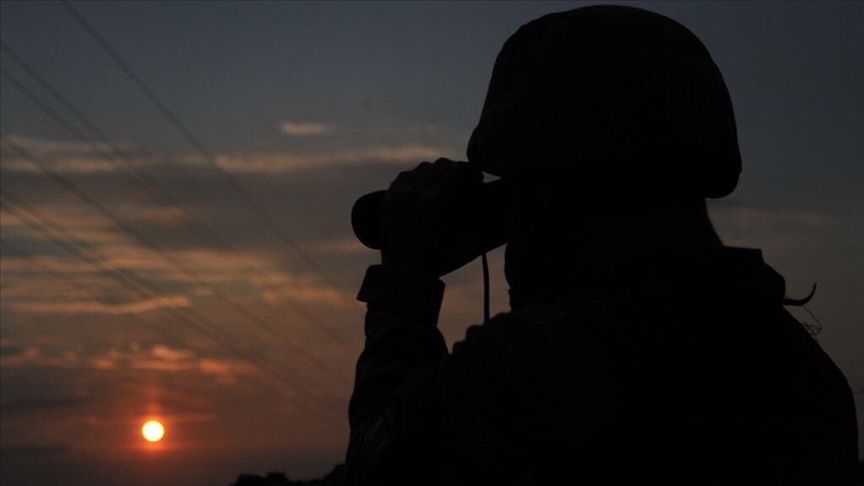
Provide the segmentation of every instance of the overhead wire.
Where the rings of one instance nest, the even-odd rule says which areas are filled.
[[[272,333],[278,333],[274,326],[256,315],[216,286],[201,278],[200,275],[171,254],[155,241],[125,221],[94,197],[70,180],[64,177],[32,154],[0,132],[0,142],[5,144],[20,156],[32,162],[40,171],[70,192],[111,222],[115,226],[174,267],[192,279],[196,284],[205,288],[219,299],[256,326],[268,330]],[[285,343],[299,356],[322,372],[337,377],[341,380],[348,379],[343,374],[331,367],[304,349],[286,340]]]
[[[0,133],[0,140],[15,151],[35,164],[48,176],[84,201],[121,229],[128,228],[128,225],[97,201],[71,181],[54,171],[40,160],[31,155],[19,146]],[[307,380],[286,374],[286,371],[280,368],[274,368],[275,372],[303,385],[311,389],[315,389],[316,385],[311,383]],[[145,281],[135,281],[140,285],[142,285],[155,295],[160,295],[161,290],[153,284]],[[129,231],[123,230],[126,234],[135,238],[138,233],[133,227]],[[11,200],[12,196],[6,188],[2,193],[7,200]],[[138,242],[144,244],[144,242],[153,243],[145,237]],[[327,367],[316,367],[322,373],[327,371]],[[257,361],[266,361],[262,356],[254,356]],[[24,203],[17,197],[15,202],[20,206]],[[264,364],[272,368],[273,364],[268,361]],[[192,313],[191,309],[186,309],[185,312]],[[154,244],[154,249],[159,247]],[[132,278],[126,275],[125,278]]]
[[[6,188],[0,187],[0,200],[6,211],[34,232],[95,268],[100,274],[113,280],[143,300],[166,295],[162,288],[153,283],[107,267],[103,262],[108,260],[96,250],[87,247],[67,231],[46,217],[38,210],[14,195]],[[179,307],[167,302],[162,310],[203,336],[218,346],[230,352],[283,384],[295,390],[304,388],[310,391],[309,399],[317,400],[329,407],[329,411],[335,416],[341,415],[341,404],[329,395],[317,389],[315,385],[305,380],[274,366],[271,361],[257,353],[251,353],[237,344],[237,340],[211,321],[193,310]],[[61,235],[62,239],[54,236],[51,232]],[[304,409],[309,408],[301,404]]]
[[[65,273],[55,270],[48,265],[40,261],[30,253],[0,238],[0,251],[5,256],[10,254],[15,257],[26,260],[30,265],[56,280],[61,280],[67,284],[72,288],[78,287],[79,283]],[[155,323],[145,321],[133,313],[126,313],[125,315],[129,320],[142,327],[150,328],[160,338],[167,336],[170,342],[182,349],[190,347],[183,339],[168,328],[164,326],[160,326]],[[93,291],[93,299],[99,300],[99,295]],[[19,215],[14,216],[21,221]],[[6,191],[0,190],[0,194]]]
[[[266,224],[282,242],[294,250],[303,261],[327,283],[337,290],[342,288],[331,275],[310,255],[295,240],[257,200],[225,169],[220,165],[213,154],[185,123],[167,106],[150,86],[131,66],[102,34],[68,0],[60,0],[61,4],[83,29],[106,53],[111,60],[142,92],[154,105],[157,109],[203,157],[203,158]],[[347,296],[340,290],[339,296],[356,306],[355,300]]]
[[[152,193],[163,207],[180,209],[192,224],[186,228],[216,250],[238,255],[242,254],[195,214],[184,204],[172,195],[155,180],[142,170],[136,170],[132,158],[124,151],[102,130],[91,121],[57,89],[43,77],[9,45],[0,40],[0,49],[65,108],[98,140],[110,148],[111,155],[95,149],[92,151],[110,163],[129,183]],[[4,69],[0,68],[0,75],[45,114],[82,143],[93,143],[64,117],[50,106],[31,90]],[[336,343],[344,346],[344,339],[339,332],[316,317],[303,305],[289,298],[287,305],[303,319],[316,327]],[[247,270],[257,277],[262,286],[274,294],[276,288],[255,268],[251,267]],[[271,335],[273,330],[267,330]]]
[[[31,254],[0,238],[0,250],[5,255],[11,254],[16,257],[26,260],[31,266],[56,279],[64,281],[71,286],[77,286],[77,282],[66,274],[55,270],[49,266],[41,262]],[[127,313],[123,315],[137,326],[149,329],[160,338],[167,336],[169,342],[181,349],[189,349],[195,347],[165,326],[143,320],[134,313]],[[250,378],[249,383],[260,388],[275,398],[282,400],[287,396],[254,376]],[[92,262],[82,259],[86,263],[98,269]],[[254,367],[258,366],[254,363],[248,363]],[[213,341],[215,343],[221,347],[220,343]],[[94,293],[94,297],[100,297]],[[213,340],[205,334],[207,338]]]
[[[306,253],[302,248],[251,195],[232,177],[230,173],[218,164],[215,157],[194,134],[159,98],[155,93],[131,68],[111,46],[80,13],[76,16],[77,10],[68,2],[61,2],[86,31],[91,34],[127,76],[134,82],[168,119],[217,171],[241,196],[258,216],[262,218],[279,238],[298,252],[298,254],[325,282],[339,292],[340,287],[315,259]],[[112,147],[115,155],[123,153],[96,127],[85,118],[81,112],[68,103],[64,103],[62,95],[58,96],[60,91],[47,89],[73,116],[93,134],[103,142]],[[121,219],[108,217],[109,212],[99,210],[98,201],[94,198],[88,198],[84,191],[75,191],[70,183],[64,183],[62,178],[52,177],[50,173],[45,174],[86,202],[90,199],[90,205],[117,226],[124,229]],[[131,235],[145,246],[159,254],[158,246],[151,248],[145,243],[145,239],[140,238],[143,234],[136,232],[134,227],[126,226],[126,233]],[[23,156],[23,154],[15,149],[4,136],[3,141],[11,148]],[[148,179],[137,179],[152,188],[153,186]],[[223,295],[223,300],[231,306],[231,299]],[[239,313],[244,314],[243,310],[232,305]],[[249,315],[243,315],[251,320],[256,318]],[[349,299],[350,303],[357,304],[353,299]],[[8,55],[9,50],[3,49]],[[48,167],[42,166],[40,170]],[[170,262],[170,257],[165,260]],[[44,84],[42,88],[48,88]],[[99,132],[104,136],[98,136]],[[34,79],[38,79],[30,75]]]

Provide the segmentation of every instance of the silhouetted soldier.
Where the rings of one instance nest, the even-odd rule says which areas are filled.
[[[721,75],[704,46],[688,29],[665,17],[634,8],[599,6],[548,15],[524,25],[505,44],[495,64],[482,116],[468,147],[469,164],[441,160],[398,175],[385,197],[382,210],[382,264],[369,268],[358,298],[368,304],[365,350],[360,358],[350,410],[351,436],[347,462],[349,484],[593,484],[643,484],[656,478],[662,484],[729,484],[852,483],[857,459],[857,427],[851,391],[843,375],[799,322],[786,312],[784,279],[762,261],[760,250],[723,247],[708,218],[704,198],[724,197],[736,187],[741,165],[731,101]],[[450,354],[436,325],[444,287],[439,277],[480,255],[470,235],[454,226],[473,216],[466,203],[482,184],[478,169],[501,177],[507,193],[508,234],[505,267],[512,311],[470,329]]]

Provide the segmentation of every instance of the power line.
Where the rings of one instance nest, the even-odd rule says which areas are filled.
[[[112,163],[113,167],[125,175],[129,175],[126,180],[138,186],[147,189],[156,196],[164,207],[179,207],[195,225],[193,232],[212,246],[218,246],[223,249],[230,249],[230,245],[186,207],[145,172],[135,170],[132,158],[113,142],[107,134],[92,122],[56,88],[43,77],[9,45],[0,40],[0,49],[67,110],[93,136],[111,149],[111,155],[93,149],[100,157]],[[0,68],[3,79],[9,82],[24,96],[79,141],[90,144],[89,139],[32,91],[8,72]],[[117,163],[117,158],[122,164]]]
[[[37,70],[17,53],[11,46],[0,40],[0,50],[8,56],[22,69],[45,90],[50,94],[88,130],[92,133],[99,134],[100,138],[107,139],[107,135],[97,126],[93,123],[57,89],[42,76],[41,76]]]
[[[32,265],[52,276],[63,280],[75,285],[71,278],[39,262],[31,255],[0,239],[0,248],[5,253],[11,253],[20,258],[24,258]],[[169,341],[183,349],[193,347],[177,335],[165,330],[162,326],[157,326],[152,323],[144,321],[133,314],[126,314],[127,318],[138,326],[149,328],[161,337],[161,333],[169,336]],[[288,397],[282,393],[252,375],[250,383],[260,388],[277,399],[283,400]],[[310,409],[304,406],[304,410],[323,420],[328,420],[319,411]],[[268,371],[261,368],[260,364],[251,362],[246,356],[239,355],[242,360],[263,371]],[[221,347],[225,347],[223,343],[215,340],[210,334],[204,333],[206,337]],[[55,244],[60,242],[42,232],[42,236],[52,240]],[[32,226],[16,215],[26,225],[35,231],[36,227]],[[331,410],[332,414],[341,415],[335,410]],[[200,329],[192,328],[197,332],[201,333]],[[227,349],[235,354],[237,350]],[[72,253],[82,259],[82,255]],[[171,316],[178,317],[170,312],[169,312]]]
[[[0,133],[0,140],[21,156],[31,161],[45,174],[71,192],[127,234],[189,276],[198,284],[206,288],[257,326],[269,327],[269,324],[250,313],[245,307],[226,296],[223,292],[212,285],[199,279],[196,273],[186,269],[184,265],[153,241],[126,223],[101,203],[71,181],[59,174],[42,161],[35,157]],[[292,342],[285,340],[286,345],[292,348],[296,354],[304,359],[324,374],[336,376],[340,374]]]
[[[33,79],[67,109],[95,137],[110,148],[114,156],[93,149],[93,152],[112,164],[115,169],[123,175],[127,181],[154,194],[162,205],[167,208],[179,208],[194,225],[184,226],[214,249],[240,254],[235,248],[199,218],[185,205],[175,198],[155,180],[144,172],[135,169],[132,159],[110,139],[107,134],[92,122],[58,90],[46,80],[10,46],[0,40],[0,48]],[[84,143],[91,144],[91,141],[61,115],[47,104],[41,98],[8,72],[0,68],[0,75],[37,107],[74,137]],[[343,337],[334,329],[316,318],[302,305],[289,299],[288,304],[302,318],[316,326],[331,339],[339,344],[344,345]],[[267,279],[260,277],[261,285],[274,292],[274,286],[267,283]],[[249,268],[254,273],[258,273],[257,269]]]
[[[107,267],[101,262],[107,258],[94,256],[87,253],[98,253],[83,244],[65,230],[51,221],[37,210],[22,200],[9,193],[7,189],[0,187],[0,198],[9,213],[28,227],[64,250],[92,266],[102,275],[112,279],[142,299],[151,299],[155,296],[164,295],[164,291],[154,284]],[[258,368],[284,384],[294,387],[300,386],[316,392],[316,387],[307,381],[288,374],[274,366],[272,362],[260,355],[248,352],[236,344],[236,339],[226,335],[225,331],[193,310],[180,308],[170,303],[161,309],[219,346],[238,356],[245,361]],[[338,403],[328,396],[317,391],[318,398],[338,410]],[[51,231],[62,235],[63,239],[53,236]],[[22,213],[26,214],[30,219],[23,217]],[[334,413],[339,414],[334,410],[330,410]]]
[[[90,35],[109,57],[123,72],[145,95],[169,121],[220,175],[226,183],[232,187],[250,207],[284,243],[296,251],[300,258],[305,262],[329,284],[335,289],[341,288],[324,268],[313,258],[305,252],[299,244],[277,223],[273,216],[222,167],[217,162],[213,154],[182,120],[164,103],[150,86],[134,71],[130,65],[101,33],[67,0],[60,0],[60,2],[85,31]],[[342,297],[353,304],[355,299],[346,297],[343,292],[338,292]]]
[[[63,273],[56,271],[49,266],[40,262],[31,254],[1,239],[0,240],[0,250],[4,254],[11,254],[16,257],[24,259],[32,266],[46,274],[56,279],[62,280],[72,286],[76,286],[76,282],[67,275]],[[195,348],[191,344],[185,341],[179,336],[170,331],[163,326],[158,325],[155,323],[146,321],[140,318],[135,314],[125,314],[125,317],[134,324],[151,330],[159,337],[168,336],[168,341],[182,349]],[[254,376],[250,376],[249,383],[259,388],[275,398],[280,400],[284,400],[288,397],[278,390],[273,388]],[[327,420],[319,414],[313,412],[313,415],[323,420]],[[326,423],[332,426],[332,422],[328,421]],[[98,294],[92,294],[98,298]]]
[[[252,313],[244,306],[233,299],[215,286],[201,279],[196,272],[188,268],[184,264],[169,253],[157,243],[123,220],[99,201],[70,180],[64,177],[52,169],[45,163],[0,133],[0,140],[8,146],[20,156],[35,164],[39,170],[87,204],[125,233],[176,268],[190,277],[197,283],[211,292],[245,318],[260,328],[267,330],[271,334],[279,334],[272,325]],[[297,354],[319,370],[334,377],[339,376],[345,379],[343,375],[301,348],[284,339],[285,344]]]
[[[37,210],[5,189],[0,186],[0,199],[5,200],[4,204],[9,212],[32,230],[37,232],[68,252],[75,255],[98,270],[103,275],[113,279],[121,285],[136,294],[139,298],[146,299],[165,295],[164,291],[154,284],[113,269],[106,268],[102,261],[107,259],[103,257],[94,257],[87,253],[99,253],[87,247],[67,232],[44,216]],[[237,340],[232,336],[221,336],[227,332],[190,309],[184,309],[170,304],[162,309],[217,344],[239,356],[284,383],[296,387],[306,387],[316,394],[316,386],[307,380],[288,374],[261,355],[249,353],[235,344]],[[336,410],[340,404],[328,395],[317,392],[318,396]],[[64,236],[65,241],[54,237],[41,227],[45,227]],[[19,211],[23,211],[43,226],[36,224],[21,217]]]
[[[80,285],[66,274],[55,270],[49,266],[39,261],[31,254],[0,238],[0,248],[4,254],[11,254],[16,257],[24,259],[31,265],[46,274],[55,279],[64,281],[71,287],[76,287]],[[155,334],[167,336],[171,342],[181,348],[192,347],[184,341],[177,335],[164,326],[160,326],[154,323],[147,322],[139,318],[134,314],[124,314],[128,319],[141,326],[151,328]],[[99,296],[94,292],[92,296],[98,300]],[[0,194],[6,197],[3,190]],[[20,216],[16,215],[15,216],[21,221]]]

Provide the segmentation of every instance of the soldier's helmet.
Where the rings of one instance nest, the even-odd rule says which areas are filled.
[[[571,176],[585,185],[612,191],[633,191],[641,196],[674,195],[719,198],[731,193],[737,184],[741,165],[733,107],[723,76],[704,45],[688,28],[665,16],[636,8],[617,6],[592,6],[543,16],[524,25],[506,41],[495,63],[480,121],[472,134],[468,149],[468,160],[481,166],[484,171],[502,177],[521,172],[549,173],[551,177]]]

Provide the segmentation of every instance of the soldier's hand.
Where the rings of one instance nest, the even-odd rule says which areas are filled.
[[[441,158],[432,163],[424,162],[412,170],[400,173],[390,186],[382,201],[381,235],[382,264],[396,266],[427,275],[438,277],[457,269],[479,256],[477,236],[471,230],[477,215],[471,211],[473,198],[477,198],[483,177],[482,172],[468,164]]]

